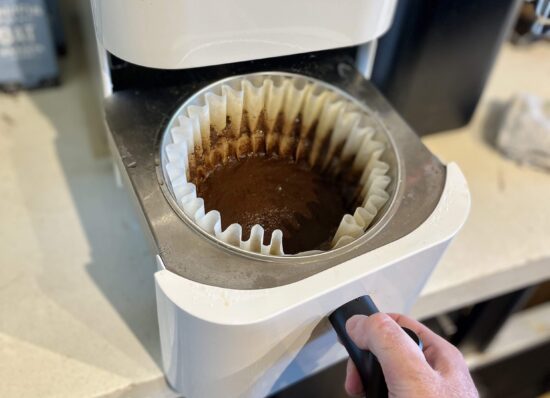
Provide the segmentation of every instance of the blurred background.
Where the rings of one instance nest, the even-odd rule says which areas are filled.
[[[54,0],[32,1],[0,0],[0,255],[0,397],[177,397],[164,380],[161,363],[153,277],[154,259],[131,198],[118,182],[110,153],[101,102],[103,88],[100,81],[88,1]],[[411,313],[462,350],[482,397],[538,397],[550,392],[550,34],[548,1],[511,1],[484,22],[468,15],[469,26],[450,23],[434,16],[404,42],[402,32],[391,30],[378,45],[389,49],[372,72],[372,80],[423,139],[424,143],[445,162],[456,161],[466,175],[472,196],[472,211],[466,224],[445,255]],[[279,396],[304,396],[304,391],[324,391],[325,396],[340,396],[344,368],[338,365],[326,371],[314,384],[286,391]],[[437,12],[436,1],[401,3],[395,18],[423,18],[419,10],[424,7]],[[464,40],[441,46],[440,38],[452,33],[454,28]],[[453,67],[474,77],[466,80],[448,78]],[[111,59],[113,70],[127,68],[123,61]],[[13,19],[16,8],[20,19]]]

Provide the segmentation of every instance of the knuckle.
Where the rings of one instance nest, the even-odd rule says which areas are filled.
[[[461,351],[455,346],[451,344],[449,344],[449,355],[456,360],[465,361],[464,357]]]
[[[395,322],[387,315],[382,313],[378,313],[369,317],[370,322],[373,328],[380,332],[385,333],[389,331],[393,331]]]
[[[390,317],[384,314],[377,314],[372,317],[371,332],[377,335],[381,341],[386,343],[383,345],[394,346],[399,339],[400,328],[397,325]]]

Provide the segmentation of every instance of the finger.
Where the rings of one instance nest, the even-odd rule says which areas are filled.
[[[423,351],[426,359],[432,368],[444,374],[452,370],[456,370],[457,364],[464,362],[461,353],[453,345],[421,323],[407,316],[399,314],[387,314],[401,326],[409,329],[416,333],[423,343]]]
[[[408,377],[415,378],[415,374],[432,372],[422,353],[418,348],[416,344],[401,328],[391,317],[383,313],[378,313],[368,317],[359,315],[351,317],[346,324],[346,329],[349,336],[359,348],[371,351],[377,358],[382,368],[385,378],[388,383],[394,382]]]
[[[349,396],[360,396],[363,394],[364,388],[360,379],[359,373],[358,373],[357,369],[351,359],[348,359],[347,364],[345,384],[345,389]]]

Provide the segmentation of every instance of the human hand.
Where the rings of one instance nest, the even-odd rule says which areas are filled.
[[[355,315],[346,322],[346,329],[349,337],[359,348],[371,351],[377,358],[380,363],[388,388],[389,397],[402,398],[459,398],[478,398],[478,394],[464,359],[459,350],[422,324],[403,315],[378,313],[371,316]],[[345,387],[348,394],[355,396],[364,394],[363,386],[356,368],[352,361],[348,359]],[[400,328],[406,327],[416,333],[423,343],[423,352],[421,352],[415,342]]]

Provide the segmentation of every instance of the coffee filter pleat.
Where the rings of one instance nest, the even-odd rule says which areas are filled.
[[[247,251],[269,255],[284,255],[283,232],[277,228],[264,245],[265,229],[259,224],[253,226],[247,239],[243,238],[242,225],[233,224],[222,230],[222,215],[215,209],[206,212],[203,199],[198,197],[195,182],[201,171],[201,164],[212,165],[224,163],[231,157],[242,158],[253,153],[264,153],[305,160],[313,167],[328,173],[356,175],[358,180],[357,206],[353,213],[344,215],[332,240],[332,249],[344,246],[363,235],[390,197],[388,189],[391,183],[389,164],[382,160],[387,144],[377,138],[375,124],[371,116],[340,94],[302,77],[268,76],[261,75],[242,79],[239,83],[224,84],[216,91],[212,90],[181,110],[175,119],[163,146],[163,166],[168,185],[180,208],[201,230],[219,240]],[[311,251],[304,254],[319,252]]]

